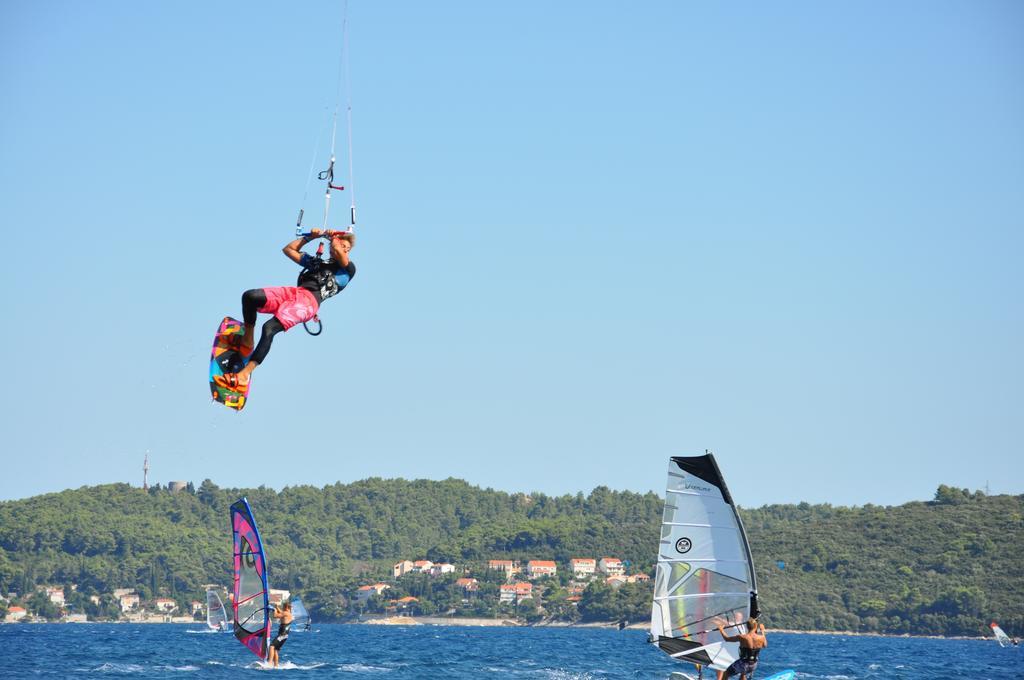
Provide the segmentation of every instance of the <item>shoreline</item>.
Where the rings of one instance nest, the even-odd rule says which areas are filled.
[[[489,619],[484,618],[415,617],[405,616],[394,616],[368,619],[359,621],[320,622],[329,625],[364,625],[419,626],[482,627],[557,628],[597,628],[618,629],[618,622],[598,622],[576,623],[557,621],[529,624],[506,618]],[[955,635],[948,636],[901,633],[784,629],[779,628],[767,628],[769,634],[778,633],[803,635],[865,637],[952,640],[987,640],[992,638],[982,635],[975,636]],[[131,624],[155,625],[205,626],[204,622],[160,621],[107,621],[65,622],[60,621],[46,622],[37,621],[25,622],[10,622],[0,621],[0,625],[100,625],[104,624],[125,625]],[[624,630],[646,630],[648,626],[647,622],[627,625]]]

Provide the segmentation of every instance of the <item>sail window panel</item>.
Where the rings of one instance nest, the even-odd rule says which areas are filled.
[[[694,571],[691,577],[678,584],[675,589],[669,592],[669,596],[689,596],[705,594],[715,594],[740,595],[740,603],[746,603],[749,596],[749,587],[746,581],[734,578],[727,575],[703,568],[699,568]]]
[[[238,622],[246,631],[255,633],[263,628],[265,624],[265,613],[262,598],[258,596],[263,593],[263,584],[261,574],[261,561],[246,538],[241,537],[241,547],[238,595]]]
[[[684,562],[662,562],[657,564],[656,571],[654,594],[655,598],[668,596],[670,588],[676,587],[690,570],[691,566]]]
[[[688,637],[703,636],[700,641],[722,641],[721,636],[717,632],[717,626],[731,624],[745,617],[747,611],[745,597],[740,595],[711,594],[703,597],[683,598],[674,598],[658,601],[665,624],[665,629],[671,631],[669,635],[676,637]]]

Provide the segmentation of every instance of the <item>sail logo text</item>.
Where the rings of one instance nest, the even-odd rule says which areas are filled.
[[[704,492],[710,492],[713,490],[709,487],[691,483],[687,481],[684,485],[684,489],[691,489]]]

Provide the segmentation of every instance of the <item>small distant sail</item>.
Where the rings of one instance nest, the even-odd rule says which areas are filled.
[[[291,602],[292,607],[293,623],[292,629],[297,631],[310,630],[311,626],[311,619],[307,610],[304,606],[300,598],[296,597]]]
[[[671,457],[653,599],[650,641],[675,659],[716,670],[724,670],[739,657],[739,642],[726,642],[716,628],[721,624],[729,636],[746,632],[745,621],[758,613],[755,575],[750,550],[741,520],[713,456]]]
[[[266,659],[271,624],[267,578],[267,565],[261,539],[247,499],[242,498],[230,507],[234,546],[232,615],[234,632],[237,639],[261,659]]]
[[[228,616],[222,601],[217,592],[213,590],[207,590],[207,616],[206,621],[207,625],[211,630],[218,631],[226,631],[228,628]]]
[[[1009,637],[996,622],[991,622],[990,627],[997,641],[1001,647],[1006,647],[1012,645],[1012,642]]]

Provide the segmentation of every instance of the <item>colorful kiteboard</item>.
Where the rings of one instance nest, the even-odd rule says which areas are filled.
[[[772,675],[763,680],[794,680],[796,676],[795,670],[789,669],[780,672]]]
[[[212,398],[230,408],[240,411],[246,404],[250,383],[235,389],[216,384],[216,377],[229,373],[237,373],[245,366],[253,348],[241,345],[244,332],[244,323],[230,317],[225,317],[221,323],[215,336],[212,348],[209,379]]]

